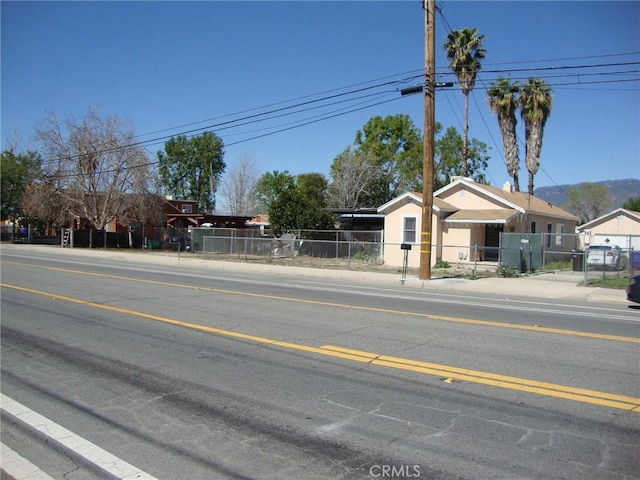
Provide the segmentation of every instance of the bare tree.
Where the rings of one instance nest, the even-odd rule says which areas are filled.
[[[595,219],[607,212],[610,207],[612,200],[606,186],[602,184],[597,184],[589,182],[578,184],[577,188],[568,188],[566,192],[566,199],[563,206],[580,217],[581,223],[586,223]]]
[[[36,138],[41,144],[44,158],[43,165],[48,181],[48,189],[60,196],[63,217],[70,214],[87,220],[94,229],[103,230],[114,219],[124,216],[125,210],[131,207],[136,195],[146,194],[157,184],[149,167],[150,163],[143,149],[136,145],[135,133],[116,116],[102,117],[95,108],[90,108],[85,115],[78,120],[72,118],[61,124],[52,112],[36,128]]]
[[[255,157],[253,152],[240,154],[237,161],[229,171],[225,177],[220,188],[219,192],[224,202],[224,208],[233,215],[253,215],[256,204],[255,187],[257,179]]]
[[[356,208],[361,207],[360,201],[362,196],[366,193],[368,188],[377,177],[378,170],[367,154],[361,151],[348,147],[340,154],[336,158],[332,164],[330,170],[332,181],[329,186],[327,205],[334,208]]]
[[[56,187],[55,183],[46,178],[41,181],[35,182],[27,186],[24,193],[23,208],[24,214],[29,217],[37,219],[45,223],[45,230],[49,235],[53,234],[53,230],[59,226],[71,223],[73,220],[73,214],[69,211],[68,204],[63,195],[61,190]]]

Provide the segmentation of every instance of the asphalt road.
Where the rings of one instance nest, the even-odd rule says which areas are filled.
[[[587,305],[577,302],[461,295],[392,286],[349,283],[333,279],[214,271],[187,263],[180,266],[88,257],[53,257],[49,251],[24,249],[2,251],[1,393],[141,471],[139,478],[182,479],[343,479],[370,478],[475,479],[609,479],[640,478],[640,398],[638,362],[638,312],[623,305]],[[60,449],[12,416],[3,405],[2,442],[55,478],[87,478],[104,474],[83,455]]]

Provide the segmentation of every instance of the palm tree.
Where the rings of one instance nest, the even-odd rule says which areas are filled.
[[[464,29],[451,31],[447,36],[447,40],[444,45],[449,62],[449,66],[456,75],[461,90],[465,96],[465,111],[463,145],[461,175],[466,177],[467,171],[467,164],[469,152],[468,147],[468,97],[475,85],[477,71],[481,69],[480,59],[484,59],[485,51],[482,45],[483,35],[478,36],[476,28],[464,28]]]
[[[497,115],[503,141],[503,145],[508,174],[512,177],[515,191],[520,192],[518,172],[519,172],[519,152],[517,140],[516,129],[517,120],[516,115],[516,111],[518,107],[518,100],[517,95],[521,89],[516,81],[512,83],[508,78],[499,77],[496,82],[491,85],[487,92],[490,109]]]
[[[533,179],[538,170],[540,158],[544,127],[550,114],[552,102],[552,91],[548,83],[541,79],[537,78],[530,78],[526,84],[522,88],[519,101],[521,109],[521,114],[525,127],[525,163],[529,174],[528,191],[529,195],[533,195]]]

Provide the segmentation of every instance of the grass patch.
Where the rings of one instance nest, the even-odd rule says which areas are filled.
[[[593,287],[598,287],[625,290],[629,282],[629,278],[610,278],[608,279],[602,279],[588,283],[588,286]]]
[[[451,265],[449,262],[440,260],[434,265],[434,268],[439,269],[446,269],[451,267]]]
[[[549,262],[545,263],[544,268],[549,271],[556,270],[571,270],[572,268],[572,262],[567,262],[551,261],[553,262]]]

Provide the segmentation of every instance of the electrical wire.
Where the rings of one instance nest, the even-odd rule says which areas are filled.
[[[285,101],[278,102],[196,122],[189,123],[135,136],[140,141],[91,153],[104,154],[121,149],[141,147],[148,151],[146,147],[161,144],[166,140],[178,136],[193,136],[198,133],[209,130],[221,131],[293,115],[298,115],[302,112],[350,103],[363,98],[385,95],[390,91],[375,92],[355,97],[347,98],[351,95],[378,88],[407,83],[423,76],[425,68],[421,68],[364,82],[359,82],[345,87],[335,88]],[[506,74],[525,72],[551,72],[538,77],[550,79],[555,78],[579,77],[577,82],[549,83],[551,87],[583,86],[588,85],[637,82],[640,78],[614,79],[603,79],[588,81],[580,80],[585,77],[638,74],[638,70],[620,70],[609,72],[554,73],[566,70],[587,69],[634,65],[639,65],[640,62],[616,62],[606,63],[539,67],[531,68],[483,70],[483,73]],[[269,132],[226,144],[230,146],[297,128],[392,101],[388,100],[357,108],[345,107],[316,116],[300,119],[287,124],[265,127],[255,131],[273,130]],[[512,63],[530,63],[632,55],[636,55],[640,52],[625,53],[546,60],[521,61]],[[145,140],[140,138],[151,135],[183,128],[225,118],[232,119]],[[63,158],[46,159],[42,164],[78,159],[83,155],[76,155]],[[444,93],[456,118],[460,122],[448,94]],[[228,136],[244,135],[251,132],[229,133]],[[481,111],[481,117],[491,137],[491,133]],[[453,73],[449,72],[436,74],[442,78]],[[388,81],[362,87],[382,80]],[[481,90],[488,88],[485,81]],[[242,115],[251,112],[259,112],[249,115]],[[526,77],[515,77],[515,81]],[[147,166],[157,164],[151,161]],[[317,99],[318,95],[325,95]],[[495,139],[491,139],[496,146]],[[442,19],[446,22],[441,12]],[[348,88],[352,90],[343,91]]]
[[[291,126],[267,133],[257,135],[227,144],[226,146],[231,146],[236,145],[257,139],[309,125],[319,122],[376,106],[401,100],[401,96],[394,96],[393,98],[362,106],[344,111],[335,112]],[[94,172],[97,175],[111,173],[128,169],[135,169],[157,165],[158,161],[149,162],[128,167],[116,169],[107,169]],[[51,175],[51,179],[59,180],[79,177],[84,174],[79,173]]]
[[[305,110],[298,108],[308,105],[365,91],[386,86],[395,85],[417,78],[417,76],[410,78],[390,81],[337,94],[327,96],[320,98],[297,103],[289,106],[272,109],[268,111],[241,117],[235,119],[222,122],[184,131],[170,135],[166,135],[142,141],[139,141],[116,147],[100,150],[91,154],[104,154],[123,149],[132,148],[147,145],[153,145],[164,140],[177,136],[192,136],[197,133],[209,130],[228,128],[231,126],[243,125],[243,121],[260,118],[261,120],[273,118],[267,116],[269,115],[289,110],[296,109],[288,114],[296,114]],[[66,160],[76,160],[82,158],[83,154],[79,154],[61,158],[54,158],[44,161],[43,164],[48,163],[54,163]],[[346,99],[344,102],[352,101],[354,99]],[[321,107],[325,107],[333,104],[325,104]]]
[[[511,77],[512,73],[533,72],[540,73],[535,77],[543,79],[554,79],[570,77],[578,77],[578,81],[570,82],[548,82],[550,87],[555,88],[562,87],[602,84],[610,85],[616,83],[640,82],[640,70],[629,70],[609,72],[578,72],[562,74],[551,74],[547,73],[567,70],[586,69],[625,66],[640,65],[640,61],[621,62],[590,64],[554,66],[547,66],[532,68],[516,68],[487,70],[483,68],[482,73],[507,74],[510,80],[523,80],[529,77]],[[638,56],[640,52],[628,52],[575,57],[567,57],[558,59],[511,62],[496,64],[486,64],[484,65],[507,65],[565,61],[572,61],[590,59],[629,56]],[[471,95],[487,131],[506,167],[507,163],[502,152],[502,148],[498,148],[496,142],[486,121],[485,116],[478,104],[475,95]],[[627,74],[639,75],[633,78],[602,79],[587,81],[580,80],[581,77],[594,76],[601,76],[622,75]],[[442,11],[441,7],[437,6],[437,11],[448,32],[452,30]],[[545,171],[543,167],[539,165],[539,170],[543,172],[552,183],[566,193],[558,183]],[[487,91],[490,87],[477,75],[483,86],[482,90]],[[518,141],[522,147],[522,141],[519,137]],[[453,114],[458,118],[456,114],[452,106]]]

